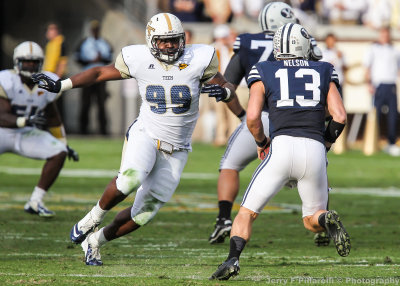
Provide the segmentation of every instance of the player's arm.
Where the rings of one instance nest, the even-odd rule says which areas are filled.
[[[224,74],[225,79],[229,82],[232,83],[236,90],[244,76],[245,76],[245,70],[242,65],[241,63],[239,54],[235,53],[231,58],[228,64]]]
[[[335,83],[331,81],[329,91],[327,97],[327,108],[332,118],[329,122],[326,128],[325,133],[326,146],[329,148],[336,140],[339,137],[345,126],[347,118],[347,114],[341,97]]]
[[[214,78],[207,83],[211,84],[215,84],[225,89],[228,89],[229,91],[226,90],[227,93],[229,93],[229,97],[227,99],[223,100],[227,105],[230,110],[238,117],[242,120],[246,112],[244,109],[241,105],[235,92],[236,88],[233,84],[227,81],[222,74],[218,72],[214,77]]]
[[[45,74],[41,73],[35,74],[32,77],[35,83],[38,83],[40,87],[52,92],[58,93],[58,92],[75,88],[86,86],[105,81],[116,80],[124,79],[123,78],[119,70],[113,65],[108,65],[106,66],[100,66],[89,69],[75,75],[70,78],[63,80],[58,80],[56,81],[52,79]]]
[[[252,134],[256,142],[257,146],[257,151],[259,159],[263,159],[263,154],[264,150],[268,148],[270,143],[270,139],[264,134],[264,130],[263,125],[261,118],[262,110],[265,103],[265,89],[264,85],[262,81],[257,81],[251,85],[250,90],[250,96],[247,111],[247,125],[249,130]]]

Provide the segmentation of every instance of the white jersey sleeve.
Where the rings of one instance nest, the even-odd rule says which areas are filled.
[[[183,148],[190,149],[191,137],[198,117],[199,105],[199,98],[201,83],[215,75],[217,71],[214,66],[214,56],[215,52],[213,47],[206,45],[193,45],[186,47],[183,55],[173,65],[168,65],[159,61],[152,56],[148,47],[144,45],[133,45],[122,48],[121,56],[126,66],[124,73],[132,77],[137,79],[140,93],[143,102],[140,111],[139,119],[147,134],[152,138],[168,142],[176,148]]]

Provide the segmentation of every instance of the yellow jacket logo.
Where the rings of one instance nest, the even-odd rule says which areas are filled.
[[[188,64],[182,63],[179,64],[179,69],[182,70],[186,68],[187,66],[188,68]]]

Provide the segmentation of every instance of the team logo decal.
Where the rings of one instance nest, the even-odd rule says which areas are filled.
[[[294,15],[292,10],[288,8],[285,8],[281,10],[281,15],[286,18],[292,18]]]
[[[154,28],[149,25],[148,24],[146,28],[147,30],[147,37],[149,38],[151,36],[151,32],[154,32],[155,30],[155,28]]]
[[[311,38],[310,37],[307,31],[303,28],[302,27],[301,31],[300,31],[303,36],[307,39]]]
[[[179,69],[182,70],[186,68],[187,66],[188,68],[188,64],[182,63],[179,64]]]

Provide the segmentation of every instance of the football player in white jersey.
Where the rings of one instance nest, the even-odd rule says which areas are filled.
[[[218,101],[225,101],[234,114],[239,115],[244,111],[237,98],[232,84],[228,83],[218,71],[218,60],[213,47],[199,44],[185,46],[185,34],[180,20],[174,15],[167,13],[161,13],[152,17],[145,28],[147,45],[135,45],[124,47],[113,65],[92,68],[62,81],[55,81],[43,74],[37,74],[32,77],[50,91],[58,91],[87,85],[102,81],[137,78],[142,101],[139,117],[133,122],[126,134],[119,173],[107,187],[97,205],[83,218],[73,226],[70,237],[73,242],[82,244],[87,265],[102,265],[99,248],[107,242],[129,233],[148,223],[171,197],[177,187],[191,147],[191,137],[199,112],[199,97],[202,84],[210,83],[202,89]],[[97,232],[93,232],[110,209],[123,200],[133,191],[137,191],[133,206],[118,213],[113,222]]]
[[[266,157],[257,168],[243,198],[239,212],[234,220],[231,233],[229,254],[227,259],[210,278],[213,279],[226,280],[239,273],[239,257],[251,235],[253,223],[269,200],[289,181],[293,180],[297,182],[299,195],[302,202],[302,215],[304,227],[314,233],[326,231],[334,243],[339,256],[349,256],[351,245],[349,236],[335,210],[327,211],[328,185],[326,166],[326,149],[339,137],[345,126],[346,120],[346,112],[338,88],[338,77],[332,65],[326,62],[310,61],[310,37],[307,32],[301,25],[289,23],[278,29],[273,38],[273,50],[276,61],[265,61],[257,63],[249,73],[248,82],[250,89],[250,96],[247,113],[247,125],[256,143],[258,158]],[[264,105],[268,105],[270,125],[270,135],[265,135],[261,115]],[[327,109],[332,118],[325,128],[325,115]]]
[[[26,157],[35,159],[46,160],[39,181],[35,187],[30,199],[24,207],[25,211],[44,217],[53,217],[56,213],[46,208],[43,202],[43,198],[56,179],[63,166],[67,153],[74,154],[73,150],[67,147],[65,133],[55,102],[60,93],[50,92],[37,86],[31,78],[32,73],[40,72],[44,58],[42,48],[35,42],[27,41],[20,44],[15,48],[13,57],[14,63],[14,70],[4,70],[0,72],[0,153],[11,152]],[[46,75],[56,81],[59,76],[46,71]]]

